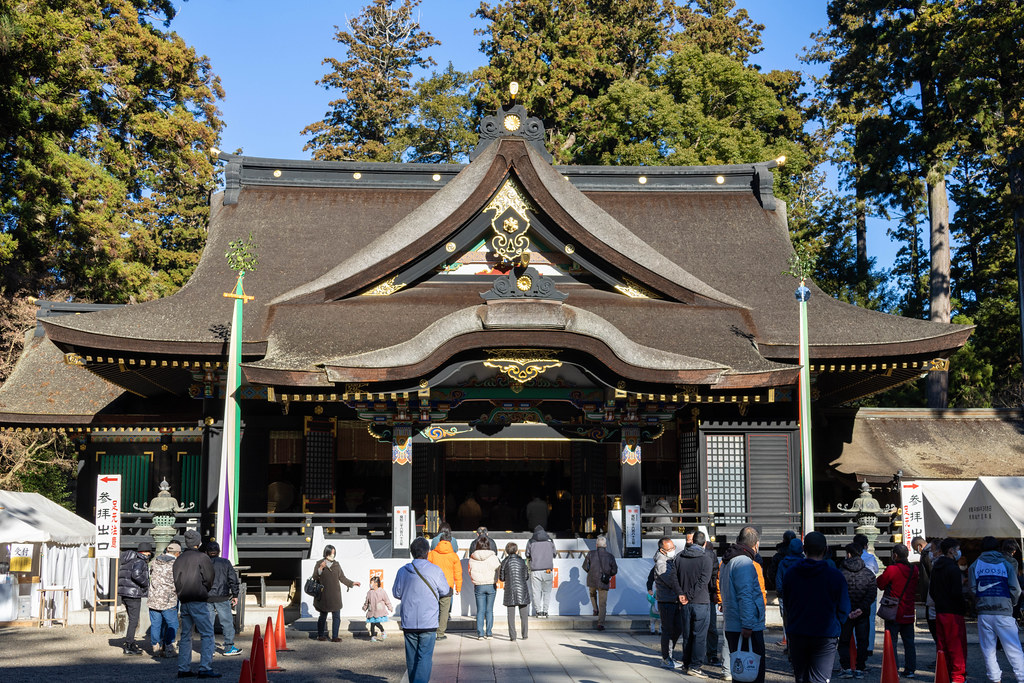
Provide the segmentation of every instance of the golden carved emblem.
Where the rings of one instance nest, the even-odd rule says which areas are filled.
[[[74,366],[85,367],[87,362],[78,354],[74,353],[65,353],[64,358],[65,364]]]
[[[510,114],[505,117],[503,121],[503,125],[506,130],[510,132],[514,132],[519,129],[521,122],[520,117],[514,114]]]
[[[363,293],[364,296],[387,296],[396,292],[403,288],[406,284],[402,283],[396,285],[395,282],[397,276],[382,282],[372,289]]]
[[[516,284],[517,288],[521,291],[529,291],[533,285],[532,280],[529,276],[523,275],[517,279]]]
[[[494,368],[516,382],[525,383],[530,381],[550,369],[561,367],[563,362],[556,359],[557,350],[537,349],[491,349],[487,351],[489,358],[483,363],[485,367]]]
[[[565,253],[570,255],[574,253],[575,251],[575,246],[571,244],[566,244],[564,248]]]
[[[448,242],[445,246],[446,252],[450,253],[454,252],[456,250],[457,246],[454,242]]]
[[[926,366],[929,371],[934,372],[949,371],[950,362],[949,359],[937,358],[930,361],[928,361]]]
[[[621,293],[631,298],[656,298],[656,296],[648,290],[639,285],[639,284],[624,278],[623,283],[615,286],[615,289]]]
[[[491,247],[496,256],[504,263],[513,263],[530,249],[530,240],[527,234],[530,226],[529,207],[527,203],[511,180],[506,180],[489,204],[485,207],[484,212],[494,211],[491,223],[494,234],[490,242]],[[509,216],[499,227],[498,221],[509,209],[519,216],[519,220]]]

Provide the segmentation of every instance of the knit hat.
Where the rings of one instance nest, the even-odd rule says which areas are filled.
[[[185,546],[191,549],[196,548],[202,543],[202,537],[198,531],[189,528],[184,534]]]

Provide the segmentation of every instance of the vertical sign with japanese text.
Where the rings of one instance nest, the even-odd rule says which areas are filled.
[[[121,520],[121,475],[101,474],[97,478],[96,523],[97,530],[95,557],[100,558],[117,558],[120,552]]]
[[[910,550],[911,560],[916,556],[911,547],[911,540],[918,536],[925,537],[924,516],[923,489],[916,481],[903,480],[901,490],[901,504],[903,520],[903,544]]]
[[[393,548],[398,549],[408,549],[411,542],[410,533],[410,506],[395,506],[393,514],[393,527],[392,531],[393,541]]]
[[[625,542],[625,547],[641,547],[641,509],[639,505],[627,505],[625,508],[625,518],[624,522]]]

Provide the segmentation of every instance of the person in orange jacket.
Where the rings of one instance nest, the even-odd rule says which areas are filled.
[[[435,549],[430,551],[427,557],[428,561],[438,566],[444,573],[450,587],[454,590],[455,594],[461,593],[463,571],[461,561],[453,548],[450,530],[442,529],[440,538]],[[447,597],[441,597],[439,601],[440,605],[439,622],[436,639],[441,640],[446,638],[446,629],[448,624],[453,598],[450,592]]]

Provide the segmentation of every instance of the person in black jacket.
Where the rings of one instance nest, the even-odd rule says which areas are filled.
[[[125,641],[122,646],[123,655],[139,655],[144,654],[135,641],[135,636],[138,625],[142,598],[147,597],[149,585],[149,574],[148,563],[154,550],[153,544],[144,541],[140,543],[137,550],[126,550],[121,553],[118,575],[117,595],[121,597],[127,612],[128,621]]]
[[[714,560],[709,552],[704,549],[706,537],[702,531],[695,531],[692,537],[692,541],[676,559],[674,568],[681,591],[681,603],[682,625],[681,638],[683,642],[683,672],[702,679],[707,677],[702,668],[707,652],[707,635],[710,616],[710,600],[709,585],[714,564]]]
[[[221,547],[217,541],[213,540],[207,543],[206,552],[211,558],[214,570],[214,577],[208,600],[212,620],[220,619],[224,643],[221,653],[225,656],[237,656],[241,654],[241,650],[234,645],[235,629],[232,608],[238,604],[239,583],[236,571],[229,560],[220,556]]]
[[[175,561],[172,570],[176,593],[179,599],[180,623],[178,650],[178,677],[218,678],[223,675],[212,670],[214,643],[213,622],[208,604],[209,592],[212,587],[215,573],[211,558],[198,550],[202,539],[198,531],[190,529],[184,533],[185,549]],[[197,675],[191,669],[193,628],[200,633],[200,667]]]
[[[506,557],[499,567],[499,580],[505,583],[503,602],[507,609],[507,617],[510,641],[516,641],[515,613],[518,608],[521,626],[521,633],[523,641],[528,638],[528,617],[530,601],[529,574],[525,561],[518,554],[518,547],[516,543],[510,541],[505,548]]]
[[[866,669],[868,646],[868,621],[870,617],[870,609],[877,597],[876,576],[864,563],[859,546],[852,543],[846,546],[846,558],[842,564],[841,571],[847,583],[852,613],[861,612],[857,617],[848,619],[842,625],[839,640],[840,678],[862,678]],[[850,639],[856,636],[857,652],[855,666],[851,666],[850,647]]]
[[[584,561],[582,568],[587,574],[587,584],[594,613],[597,617],[596,629],[603,632],[606,615],[608,590],[610,589],[610,580],[617,574],[617,564],[614,557],[607,550],[607,536],[599,535],[596,540],[596,547],[594,551],[589,552]]]
[[[959,540],[947,537],[939,546],[941,554],[932,564],[929,587],[929,593],[935,605],[936,617],[936,635],[937,649],[946,653],[946,663],[949,670],[949,680],[953,683],[965,683],[967,642],[965,621],[966,603],[964,595],[964,577],[958,563],[960,556]]]

